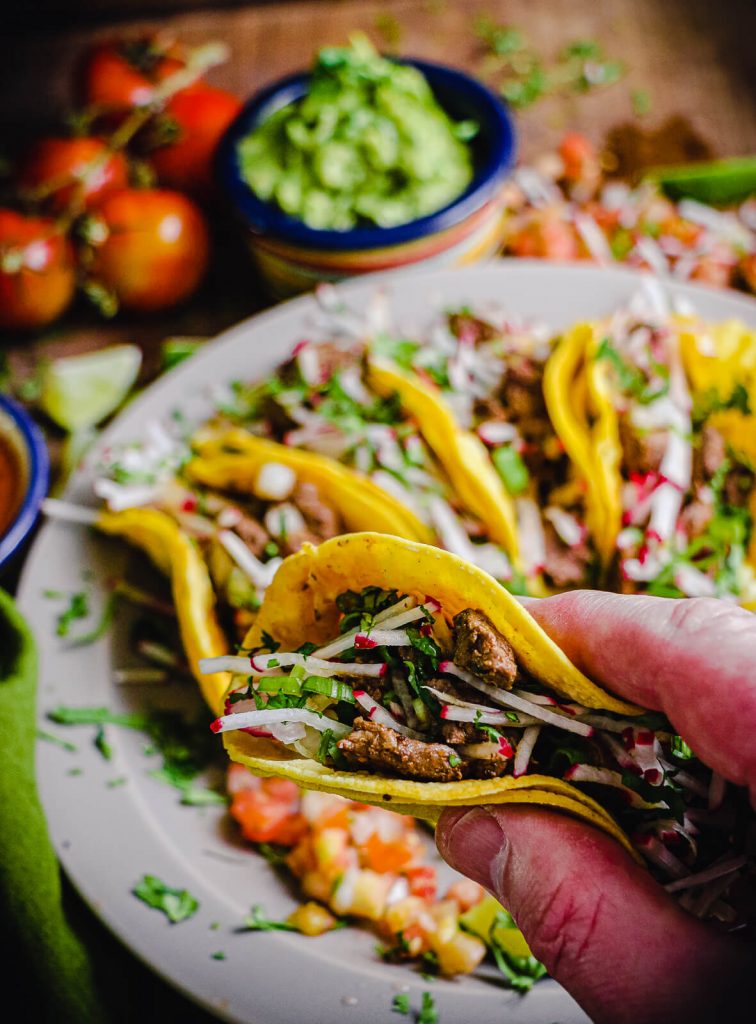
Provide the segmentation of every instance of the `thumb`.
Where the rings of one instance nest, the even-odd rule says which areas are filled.
[[[735,939],[714,930],[681,910],[644,868],[637,865],[613,839],[577,820],[542,809],[499,805],[488,807],[446,809],[435,834],[440,852],[453,867],[482,884],[510,911],[535,955],[598,1024],[648,1024],[703,1021],[715,1018],[734,1020],[756,986],[748,975],[747,950]]]

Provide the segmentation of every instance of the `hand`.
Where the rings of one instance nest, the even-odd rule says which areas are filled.
[[[452,866],[484,885],[510,910],[535,954],[598,1024],[671,1024],[718,1020],[752,1020],[756,998],[756,949],[691,917],[611,838],[574,819],[537,808],[499,806],[445,810],[437,829],[438,849]],[[756,624],[754,614],[713,599],[678,600],[583,591],[524,601],[532,615],[586,674],[612,691],[649,709],[661,710],[704,762],[731,782],[749,788],[752,806],[756,806]]]

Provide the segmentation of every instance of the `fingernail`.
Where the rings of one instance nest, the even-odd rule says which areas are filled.
[[[436,839],[439,850],[450,865],[488,889],[496,890],[502,875],[502,864],[508,853],[508,841],[497,818],[483,806],[470,809],[457,809],[445,812],[438,825]]]

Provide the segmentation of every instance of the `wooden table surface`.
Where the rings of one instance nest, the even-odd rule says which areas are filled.
[[[192,44],[217,37],[231,46],[231,60],[213,72],[210,79],[244,97],[284,73],[307,66],[318,46],[344,42],[352,30],[363,29],[385,48],[388,38],[396,52],[454,64],[480,74],[485,52],[473,29],[475,18],[485,13],[499,22],[521,28],[544,57],[554,57],[567,42],[592,38],[628,67],[622,82],[587,95],[545,99],[517,115],[520,159],[528,160],[554,146],[565,129],[578,129],[600,143],[616,125],[635,122],[644,132],[663,126],[669,117],[680,114],[711,151],[724,156],[756,152],[756,5],[750,0],[527,0],[342,0],[237,6],[226,9],[197,10],[154,17],[83,26],[87,4],[78,4],[75,27],[60,12],[72,8],[68,0],[41,0],[37,5],[58,13],[0,33],[0,72],[6,84],[0,91],[0,121],[6,151],[22,144],[24,139],[54,126],[73,102],[72,85],[77,59],[89,43],[106,35],[164,26]],[[5,342],[13,369],[26,373],[38,359],[95,347],[117,340],[133,340],[145,348],[147,376],[155,370],[158,341],[170,334],[212,334],[267,303],[236,234],[216,216],[217,243],[215,265],[202,291],[183,309],[144,319],[125,318],[105,323],[82,303],[42,338]],[[136,0],[100,0],[91,7],[92,16],[127,8]],[[651,109],[642,119],[634,115],[631,98],[638,89],[648,93]]]

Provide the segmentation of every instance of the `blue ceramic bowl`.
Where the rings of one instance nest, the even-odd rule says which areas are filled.
[[[360,227],[345,231],[314,229],[283,212],[276,204],[260,200],[242,178],[237,149],[239,141],[279,109],[302,98],[307,93],[310,73],[293,74],[260,91],[246,104],[221,141],[215,163],[220,190],[244,226],[253,256],[275,294],[293,294],[321,281],[333,281],[357,274],[417,264],[460,265],[493,255],[500,242],[503,210],[502,187],[514,162],[516,145],[514,123],[507,107],[494,93],[463,71],[419,60],[401,61],[418,69],[425,76],[439,103],[454,120],[475,120],[480,129],[471,143],[475,170],[472,182],[460,196],[437,212],[395,227]]]
[[[5,396],[0,395],[0,434],[4,442],[8,443],[18,465],[19,479],[15,494],[15,507],[12,520],[0,537],[0,573],[7,569],[12,559],[19,553],[30,534],[38,517],[41,503],[47,493],[49,481],[49,459],[46,444],[41,431],[29,415],[19,404]]]

